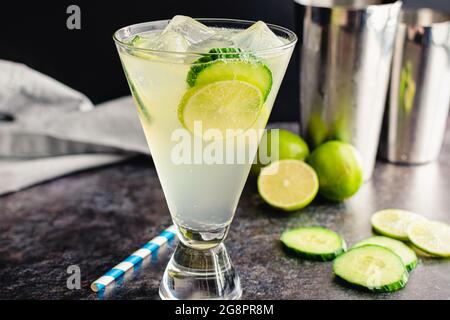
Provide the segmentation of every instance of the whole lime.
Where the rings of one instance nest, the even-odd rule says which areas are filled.
[[[307,126],[307,134],[306,138],[308,142],[313,148],[319,145],[329,139],[329,133],[330,135],[329,129],[327,124],[318,113],[311,113]]]
[[[319,179],[319,193],[324,197],[330,200],[341,201],[354,195],[363,183],[363,169],[358,151],[351,145],[347,143],[338,141],[330,141],[321,145],[315,149],[307,161],[315,170]]]
[[[252,166],[252,172],[257,175],[260,173],[261,168],[275,161],[288,159],[299,160],[305,160],[310,154],[308,146],[304,140],[299,136],[289,131],[282,129],[267,129],[262,138],[259,147],[257,158],[257,163]]]

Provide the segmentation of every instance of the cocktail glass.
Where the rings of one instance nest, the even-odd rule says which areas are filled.
[[[169,43],[161,43],[162,49],[138,46],[136,42],[158,38],[171,20],[157,21],[133,25],[120,29],[113,35],[129,85],[136,104],[138,113],[168,205],[180,242],[166,269],[160,288],[161,299],[238,299],[242,293],[239,278],[223,244],[256,153],[259,140],[265,127],[297,39],[294,33],[284,28],[272,25],[262,27],[261,23],[250,29],[254,22],[228,19],[196,19],[201,23],[226,36],[222,39],[209,39],[203,44],[191,45],[186,52],[173,51],[173,47],[182,46],[189,41],[175,33],[166,32]],[[223,49],[229,41],[228,36],[236,35],[236,40],[254,47],[256,41],[268,42],[260,35],[269,30],[275,34],[280,42],[272,47],[257,49]],[[201,35],[209,30],[199,30]],[[189,32],[187,27],[180,31]]]

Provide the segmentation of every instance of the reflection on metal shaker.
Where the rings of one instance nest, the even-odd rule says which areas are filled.
[[[371,177],[375,162],[388,84],[396,25],[401,5],[400,1],[364,0],[295,0],[298,31],[300,42],[300,121],[302,134],[313,147],[327,140],[335,139],[352,143],[359,151],[363,161],[364,175],[365,181]]]
[[[450,16],[428,9],[411,9],[402,11],[395,42],[390,88],[389,103],[385,114],[380,149],[382,155],[389,161],[397,163],[414,164],[425,163],[437,159],[442,145],[450,103]]]

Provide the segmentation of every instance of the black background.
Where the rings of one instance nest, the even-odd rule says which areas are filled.
[[[30,2],[3,0],[0,6],[0,58],[24,63],[86,94],[93,102],[97,103],[128,94],[129,92],[112,39],[112,34],[116,29],[133,23],[171,18],[173,15],[180,14],[196,17],[220,17],[253,20],[262,20],[266,22],[280,25],[294,30],[294,7],[293,0],[241,0],[237,1],[225,0],[143,0],[139,1],[133,0],[111,1],[100,0],[82,1],[50,0]],[[296,120],[298,114],[297,95],[297,62],[294,56],[278,96],[276,108],[270,120]],[[71,3],[81,7],[81,30],[67,30],[66,25],[66,9]],[[430,7],[450,10],[450,0],[406,0],[406,6],[418,6],[422,4]]]

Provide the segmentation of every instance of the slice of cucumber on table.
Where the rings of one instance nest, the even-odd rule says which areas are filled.
[[[304,228],[298,228],[285,231],[280,239],[287,248],[306,258],[325,261],[333,260],[333,270],[335,275],[351,284],[377,292],[392,292],[403,288],[408,281],[409,273],[417,266],[418,260],[416,253],[406,244],[398,240],[409,241],[409,246],[419,249],[432,257],[450,257],[450,225],[440,222],[428,220],[424,217],[408,211],[397,209],[387,209],[376,212],[371,219],[371,224],[376,231],[387,236],[374,236],[363,240],[354,245],[349,251],[345,252],[345,242],[338,234],[328,229],[320,227]]]
[[[409,274],[400,257],[389,249],[377,245],[367,244],[352,249],[336,258],[333,264],[333,270],[336,276],[354,285],[366,288],[373,291],[384,292],[390,292],[398,290],[402,288],[406,285]]]
[[[408,271],[413,270],[416,266],[418,261],[416,253],[404,243],[400,241],[386,237],[382,236],[376,236],[360,241],[352,247],[360,247],[368,244],[381,246],[389,249],[399,256]]]
[[[338,234],[331,230],[321,227],[304,227],[302,228],[297,228],[288,230],[283,233],[280,240],[284,244],[286,248],[305,258],[323,261],[329,261],[334,259],[345,251],[346,247],[345,241]]]

